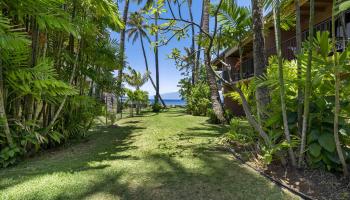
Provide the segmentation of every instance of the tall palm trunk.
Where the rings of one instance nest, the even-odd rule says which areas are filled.
[[[200,61],[201,53],[201,45],[199,41],[197,48],[197,52],[195,64],[195,72],[196,72],[195,77],[195,81],[196,83],[199,79],[199,75],[201,70],[200,64],[201,65]],[[200,24],[201,28],[203,26],[203,22],[204,6],[204,1],[202,1],[202,11]],[[198,35],[198,40],[201,41],[202,35],[200,31]]]
[[[32,34],[31,53],[32,51],[31,60],[31,67],[36,67],[34,66],[38,63],[37,62],[39,47],[39,28],[37,22],[36,17],[32,17]],[[25,118],[27,121],[31,121],[33,118],[34,108],[33,110],[34,104],[34,99],[33,95],[29,94],[30,95],[26,95],[24,103],[25,103]]]
[[[149,69],[148,62],[145,49],[144,44],[143,38],[141,32],[140,35],[140,39],[143,55],[145,63],[147,73],[148,72],[150,71]],[[151,75],[149,73],[149,78],[153,87],[155,90],[156,92],[157,90],[157,88]],[[161,102],[164,107],[166,107],[166,105],[164,101],[160,95],[159,97]]]
[[[300,0],[295,0],[296,20],[296,47],[297,65],[297,69],[298,89],[297,99],[298,103],[298,111],[297,109],[298,115],[298,131],[300,136],[302,132],[302,124],[303,106],[303,96],[302,87],[300,83],[301,78],[302,74],[302,63],[300,54],[301,54],[302,39],[301,28],[301,15],[300,4]]]
[[[159,35],[158,31],[156,31],[155,36],[155,42],[156,44],[154,48],[155,58],[156,77],[156,95],[155,102],[158,103],[160,98],[160,92],[159,75],[159,58],[158,45]],[[158,24],[158,14],[156,11],[155,16],[155,26],[159,25]]]
[[[283,125],[285,137],[288,143],[291,144],[291,138],[290,134],[289,129],[287,114],[287,110],[285,100],[285,86],[283,74],[283,69],[281,45],[281,39],[280,18],[280,1],[276,0],[276,4],[273,9],[274,22],[275,30],[275,36],[276,48],[278,60],[278,66],[279,78],[280,90],[281,106],[283,121]],[[289,147],[288,151],[290,159],[292,163],[292,166],[296,166],[296,162],[294,152],[292,148],[293,147]]]
[[[192,5],[192,0],[187,0],[188,7],[189,13],[191,24],[191,49],[190,54],[191,52],[190,58],[191,56],[192,73],[192,85],[194,85],[196,81],[196,77],[197,71],[196,73],[195,56],[195,28],[193,22]]]
[[[252,0],[252,4],[253,36],[253,47],[254,69],[254,76],[257,77],[262,75],[266,73],[266,58],[265,47],[264,32],[263,34],[264,28],[263,3],[263,0]],[[264,110],[269,102],[269,92],[267,87],[257,87],[255,94],[258,114],[258,118],[266,118],[266,115],[264,114]]]
[[[298,163],[298,167],[300,168],[301,167],[304,160],[304,155],[306,143],[306,136],[309,112],[310,105],[311,85],[311,76],[312,58],[312,54],[313,48],[311,44],[308,47],[308,59],[306,73],[305,91],[304,94],[304,110],[302,128],[301,144],[300,149],[300,155]],[[309,42],[311,43],[314,36],[314,25],[313,27],[314,21],[314,0],[310,0],[310,6],[309,33]]]
[[[120,57],[121,67],[118,72],[117,83],[117,87],[121,89],[123,77],[123,71],[126,63],[125,62],[125,42],[126,26],[121,30],[120,35]],[[128,19],[128,15],[129,5],[130,0],[125,0],[125,3],[123,13],[123,23],[126,25]],[[122,112],[122,106],[120,101],[117,106],[117,112]]]
[[[216,116],[221,123],[225,123],[226,121],[225,116],[224,118],[224,113],[219,94],[218,89],[215,73],[212,69],[211,66],[211,49],[207,47],[205,50],[205,55],[204,55],[206,71],[207,73],[207,80],[210,88],[211,98],[211,99],[213,110]],[[208,33],[209,33],[209,18],[210,0],[204,0],[204,6],[203,21],[203,25],[202,29]]]
[[[335,101],[334,122],[334,138],[338,155],[340,161],[342,165],[343,170],[343,174],[346,176],[350,175],[349,174],[346,162],[343,153],[339,138],[339,123],[340,103],[340,77],[339,68],[338,57],[336,49],[336,45],[335,26],[335,10],[336,0],[333,0],[332,24],[332,33],[333,53],[334,53],[333,58],[333,63],[335,78]]]
[[[3,129],[9,146],[13,146],[14,143],[13,140],[9,127],[8,121],[5,108],[5,104],[4,89],[3,71],[3,67],[1,61],[0,62],[0,127],[4,127],[1,129]]]

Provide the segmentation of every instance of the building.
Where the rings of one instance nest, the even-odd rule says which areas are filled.
[[[253,45],[253,38],[251,37],[244,40],[244,52],[242,66],[242,70],[243,78],[240,77],[239,67],[234,67],[239,65],[239,56],[237,47],[228,48],[217,57],[213,62],[217,69],[222,71],[222,75],[224,79],[227,79],[228,75],[237,82],[245,81],[249,82],[250,78],[254,76]],[[315,32],[322,31],[327,31],[331,32],[332,0],[315,0]],[[296,32],[294,28],[287,31],[281,31],[282,45],[282,56],[286,59],[291,60],[295,58],[296,42]],[[266,56],[269,57],[276,54],[274,28],[271,13],[266,18],[265,29],[267,32],[265,35],[265,48]],[[301,0],[301,21],[302,39],[304,40],[308,37],[309,21],[309,12],[310,8],[308,0]],[[242,107],[239,103],[232,100],[232,98],[226,96],[224,99],[224,105],[225,109],[231,110],[234,114],[239,116],[244,114]],[[341,41],[343,40],[343,33],[338,19],[336,22],[336,35],[339,42],[336,47],[340,51],[344,48]],[[347,35],[350,35],[350,12],[346,12],[345,17],[346,29]],[[283,13],[295,13],[295,6],[293,2],[283,10]],[[231,66],[231,70],[230,70],[218,61],[222,60]],[[230,92],[229,88],[222,86],[223,94],[226,94]]]

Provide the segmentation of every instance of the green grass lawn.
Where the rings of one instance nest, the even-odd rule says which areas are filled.
[[[119,128],[97,128],[86,141],[63,149],[55,150],[25,161],[14,167],[0,171],[0,199],[124,199],[152,199],[177,200],[188,199],[192,200],[207,199],[298,199],[292,195],[276,186],[269,181],[233,159],[231,155],[218,149],[218,138],[228,130],[222,127],[208,124],[205,117],[195,117],[187,115],[177,108],[160,114],[146,113],[143,117],[127,118],[118,122]]]

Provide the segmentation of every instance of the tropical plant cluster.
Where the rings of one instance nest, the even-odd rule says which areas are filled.
[[[95,117],[102,114],[103,100],[104,93],[114,93],[118,92],[112,72],[120,66],[118,59],[119,50],[117,41],[110,39],[110,30],[118,31],[124,26],[120,19],[117,5],[111,0],[74,0],[70,1],[62,0],[2,0],[0,4],[1,11],[0,18],[0,166],[4,167],[13,164],[22,157],[32,155],[39,151],[54,147],[75,138],[83,137],[88,129],[93,125]]]
[[[280,10],[288,1],[275,1],[268,5],[273,9],[273,17],[276,40],[276,54],[268,58],[267,72],[256,77],[247,84],[242,82],[229,86],[235,91],[229,94],[234,100],[239,100],[243,106],[249,123],[258,134],[251,135],[251,131],[243,131],[246,125],[245,120],[234,118],[230,124],[231,130],[228,135],[228,139],[244,144],[251,144],[251,151],[261,156],[267,165],[276,160],[285,165],[289,163],[293,167],[303,167],[320,168],[332,171],[341,171],[348,176],[348,165],[350,161],[350,137],[349,76],[350,70],[349,65],[350,61],[349,50],[345,36],[339,40],[335,38],[335,20],[342,20],[342,12],[347,9],[346,2],[333,1],[332,32],[313,32],[313,1],[310,1],[310,23],[309,34],[313,35],[302,43],[300,38],[300,43],[294,60],[283,59],[281,52],[281,29],[282,15]],[[259,101],[254,97],[259,88],[268,88],[269,101],[264,108],[259,107]],[[222,18],[233,21],[233,15],[228,12],[224,6]],[[339,43],[342,43],[343,48],[338,50]]]

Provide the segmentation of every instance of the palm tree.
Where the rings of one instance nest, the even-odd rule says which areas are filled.
[[[243,7],[239,7],[234,1],[228,0],[224,0],[219,10],[218,20],[221,24],[223,28],[222,33],[224,37],[224,46],[238,46],[239,55],[240,71],[241,79],[243,79],[243,71],[242,67],[244,49],[243,48],[243,41],[248,35],[252,31],[250,30],[251,22],[251,14],[248,8]]]
[[[252,7],[253,41],[253,46],[254,68],[254,73],[255,77],[259,77],[266,73],[266,61],[265,42],[263,30],[264,30],[264,18],[263,14],[264,0],[252,0]],[[267,87],[262,86],[256,88],[256,93],[255,91],[257,106],[258,114],[258,118],[265,118],[266,116],[263,111],[269,102],[269,93]]]
[[[156,105],[159,101],[160,97],[160,92],[159,75],[159,54],[158,50],[159,50],[158,46],[159,38],[159,32],[157,31],[155,31],[155,44],[154,49],[155,59],[156,77],[156,88],[155,103]],[[158,9],[154,14],[154,18],[155,26],[158,26],[158,20],[159,16]],[[156,0],[154,0],[154,5],[157,5],[158,1]]]
[[[138,38],[140,39],[140,43],[142,48],[143,55],[146,69],[146,71],[150,72],[146,53],[144,44],[144,40],[145,38],[147,42],[151,43],[151,41],[147,33],[147,29],[150,28],[149,25],[144,23],[144,19],[140,12],[136,12],[131,14],[128,23],[129,28],[126,30],[129,39],[133,37],[132,42],[135,43]],[[153,87],[157,92],[157,88],[151,75],[151,73],[149,73],[149,78]],[[164,107],[166,107],[166,105],[161,96],[159,96],[160,99]]]
[[[276,0],[274,5],[273,8],[274,24],[276,45],[277,56],[278,62],[279,82],[281,103],[281,107],[283,120],[283,125],[284,129],[285,137],[288,143],[291,144],[291,138],[289,128],[287,115],[287,111],[285,99],[285,86],[283,74],[283,64],[281,46],[281,39],[280,18],[280,7],[281,5],[280,0]],[[289,152],[289,156],[292,163],[292,166],[296,166],[296,162],[294,152],[291,146],[288,150]]]
[[[303,117],[302,130],[301,143],[299,157],[298,165],[299,169],[301,167],[304,160],[304,155],[306,143],[306,136],[308,120],[310,105],[311,85],[311,73],[313,48],[312,43],[311,45],[314,35],[314,0],[310,0],[310,8],[309,29],[309,37],[308,54],[308,58],[306,72],[305,90],[304,93],[304,108]]]
[[[120,66],[121,64],[120,68],[118,72],[118,76],[117,80],[118,88],[121,88],[123,77],[123,71],[126,64],[125,59],[125,41],[126,27],[125,27],[121,29],[120,36]],[[125,4],[124,5],[122,22],[125,24],[127,24],[128,20],[129,8],[130,4],[130,0],[125,0]],[[152,0],[147,0],[146,5],[147,7],[150,3],[151,5]],[[139,4],[144,0],[133,0],[138,4]],[[121,107],[122,106],[118,106],[118,111],[120,111]],[[120,105],[119,103],[118,105]]]
[[[192,0],[187,0],[188,9],[190,18],[191,26],[191,48],[190,54],[192,69],[192,85],[194,85],[197,79],[197,71],[195,61],[196,56],[195,55],[195,25],[192,23],[194,22],[192,10]]]
[[[15,27],[11,26],[10,19],[4,16],[0,15],[0,38],[2,38],[2,42],[0,44],[0,56],[1,54],[0,63],[0,126],[0,130],[3,129],[8,144],[11,148],[14,144],[13,138],[11,134],[7,116],[5,108],[5,99],[6,99],[4,87],[4,71],[3,60],[6,54],[10,55],[16,53],[16,51],[23,49],[29,45],[29,41],[24,33],[19,32],[15,31]]]
[[[202,43],[198,42],[197,47],[197,51],[195,61],[195,81],[196,83],[199,78],[199,74],[201,70],[200,67],[201,69],[201,64],[200,60],[201,54],[201,44]],[[203,21],[204,7],[204,3],[206,2],[202,1],[202,9],[201,16],[200,27],[204,26],[203,25]],[[198,36],[198,40],[201,41],[202,37],[202,33],[203,32],[199,31]]]
[[[120,33],[120,56],[120,65],[121,65],[119,70],[118,73],[117,83],[119,88],[121,88],[123,76],[123,72],[125,65],[125,31],[126,27],[122,29]],[[124,5],[122,22],[125,24],[127,23],[128,13],[129,8],[129,4],[130,0],[125,0],[125,4]],[[118,112],[122,112],[121,110],[122,108],[121,103],[118,103],[118,109],[117,107]]]
[[[129,74],[125,74],[124,76],[125,80],[130,86],[135,87],[136,91],[139,91],[142,86],[147,82],[149,77],[149,73],[148,71],[144,74],[143,75],[139,72],[133,69],[129,69]],[[140,103],[138,100],[137,102],[136,109],[138,115],[140,111]]]
[[[216,116],[221,123],[225,123],[226,121],[218,90],[218,89],[215,72],[213,70],[211,66],[211,49],[207,47],[206,46],[204,57],[208,83],[210,88],[211,95],[211,99],[213,110]],[[204,0],[204,4],[203,21],[202,27],[203,31],[209,33],[209,18],[210,4],[210,0]]]

